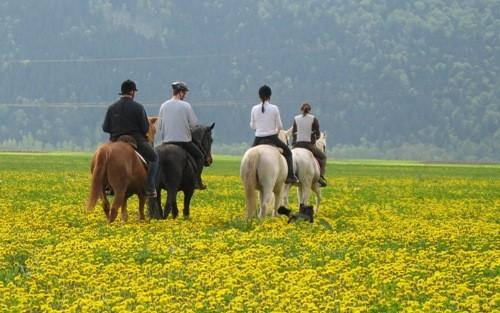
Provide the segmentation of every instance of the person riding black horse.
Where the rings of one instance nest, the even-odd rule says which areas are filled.
[[[135,139],[138,153],[149,163],[147,181],[145,188],[145,196],[151,198],[156,198],[156,192],[155,181],[158,168],[158,157],[152,145],[147,141],[146,137],[149,127],[149,122],[144,107],[139,103],[134,100],[137,90],[135,82],[131,80],[125,80],[121,86],[120,99],[108,107],[102,127],[103,131],[110,134],[110,141],[116,141],[120,136],[129,135]],[[110,189],[108,192],[112,192]]]
[[[206,189],[206,185],[202,183],[201,173],[204,165],[205,155],[192,140],[191,130],[198,124],[198,120],[190,104],[184,100],[189,90],[187,86],[184,82],[179,81],[171,83],[172,91],[172,98],[163,103],[160,108],[159,115],[159,122],[158,129],[162,143],[174,144],[180,146],[188,152],[194,159],[196,163],[195,168],[196,175],[195,188],[201,190]]]

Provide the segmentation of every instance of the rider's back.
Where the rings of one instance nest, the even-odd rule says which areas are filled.
[[[103,131],[110,133],[110,139],[115,140],[122,135],[132,135],[136,140],[143,139],[149,128],[149,124],[143,106],[132,99],[128,97],[122,97],[108,108],[103,126]]]
[[[198,122],[189,102],[179,100],[171,99],[162,104],[159,114],[160,122],[159,127],[161,142],[188,142],[192,140],[191,134],[191,130]]]

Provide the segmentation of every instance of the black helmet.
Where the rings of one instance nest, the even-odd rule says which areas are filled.
[[[136,85],[134,81],[128,79],[123,82],[121,86],[121,91],[120,95],[128,94],[129,92],[133,91],[137,91]]]
[[[189,91],[187,84],[181,81],[176,81],[171,84],[173,90],[176,91]]]
[[[266,100],[271,98],[272,92],[270,87],[266,85],[262,85],[264,86],[260,87],[259,92],[258,90],[259,96],[260,98]]]

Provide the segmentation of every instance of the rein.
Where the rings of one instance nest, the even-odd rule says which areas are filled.
[[[194,144],[198,147],[204,156],[204,159],[206,159],[209,154],[203,146],[201,140],[202,142],[203,137],[203,135],[200,142],[197,138],[193,138],[192,140]]]

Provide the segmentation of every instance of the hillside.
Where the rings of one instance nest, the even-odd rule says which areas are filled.
[[[431,0],[411,1],[267,1],[238,2],[226,0],[208,1],[168,1],[152,0],[130,1],[89,0],[74,2],[55,0],[5,0],[0,5],[0,26],[5,31],[0,46],[0,149],[48,149],[91,150],[105,138],[100,128],[106,106],[116,98],[120,83],[127,78],[136,79],[139,89],[138,100],[146,105],[149,114],[156,114],[160,105],[169,95],[169,82],[184,79],[191,87],[189,98],[202,122],[216,122],[216,144],[250,143],[253,135],[247,126],[250,107],[257,102],[256,89],[265,82],[273,87],[273,102],[279,105],[284,123],[289,126],[302,101],[309,101],[320,118],[321,129],[327,131],[332,154],[341,157],[367,157],[439,160],[500,161],[500,62],[500,1],[488,0],[471,1]]]

